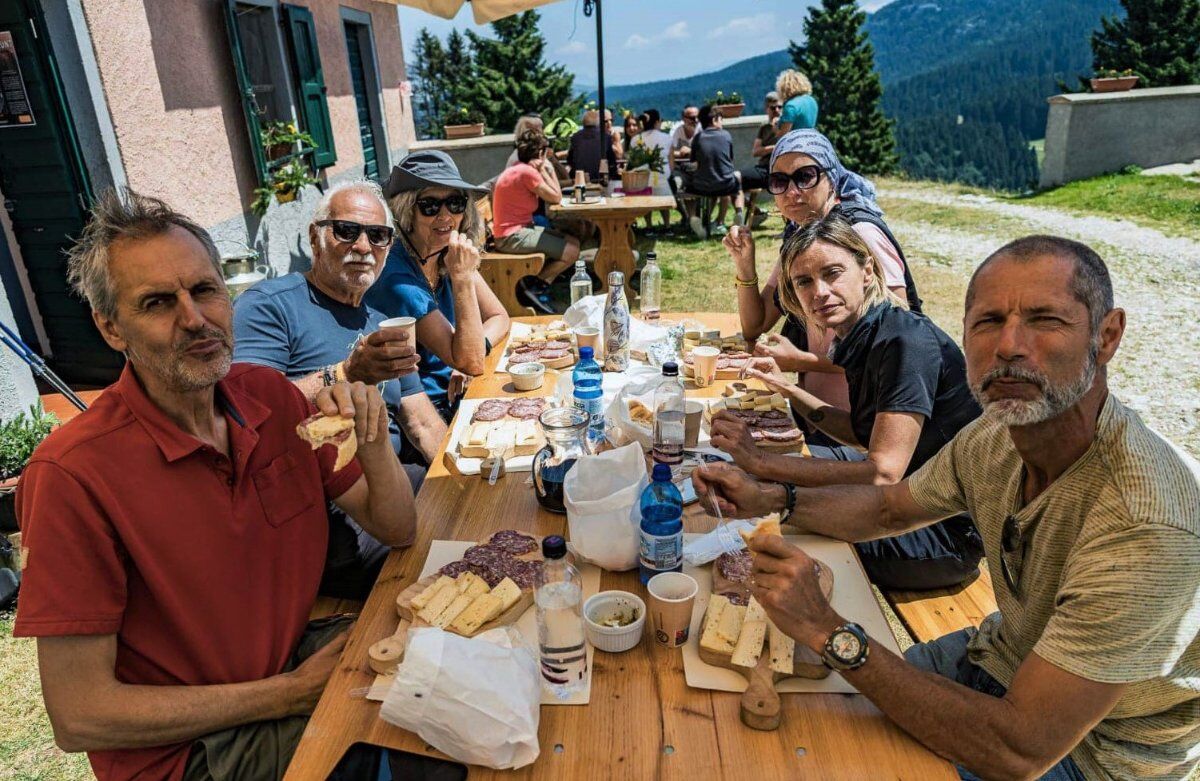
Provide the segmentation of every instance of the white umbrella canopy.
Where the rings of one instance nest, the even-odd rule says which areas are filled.
[[[559,0],[470,0],[476,24],[485,24],[537,7],[549,4]],[[416,8],[447,19],[455,17],[466,0],[390,0],[394,3]]]

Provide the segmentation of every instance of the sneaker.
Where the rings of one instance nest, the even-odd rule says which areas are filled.
[[[717,224],[711,228],[710,235],[714,237],[723,237],[727,235],[728,229],[726,225],[722,224]]]
[[[695,236],[700,239],[704,239],[708,238],[708,234],[703,225],[701,218],[698,216],[693,216],[689,218],[689,224],[692,231]]]
[[[762,211],[757,211],[750,221],[750,227],[752,230],[761,227],[769,218],[769,213]]]
[[[535,276],[527,276],[518,281],[516,288],[517,298],[520,303],[533,309],[540,314],[551,315],[558,313],[554,307],[549,292],[549,284]]]

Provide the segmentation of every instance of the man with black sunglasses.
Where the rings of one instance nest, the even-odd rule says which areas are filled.
[[[752,517],[778,508],[800,529],[851,541],[900,534],[957,513],[969,512],[983,537],[999,610],[980,625],[909,649],[903,660],[872,643],[850,616],[839,616],[822,595],[810,558],[778,537],[754,542],[753,593],[779,628],[818,653],[897,724],[933,751],[958,763],[963,779],[1010,777],[1070,781],[1081,779],[1190,779],[1200,761],[1200,471],[1200,465],[1152,431],[1108,390],[1106,372],[1125,331],[1125,312],[1114,307],[1108,268],[1094,251],[1079,242],[1033,235],[1006,245],[982,263],[967,288],[964,324],[968,380],[985,412],[906,481],[890,486],[845,486],[797,491],[751,481],[729,467],[701,466],[694,478],[699,496],[712,486],[725,513]]]

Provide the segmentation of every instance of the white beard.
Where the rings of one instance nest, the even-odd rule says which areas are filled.
[[[972,394],[981,405],[985,416],[1009,427],[1039,424],[1058,416],[1076,404],[1093,385],[1097,369],[1096,359],[1098,344],[1093,344],[1080,372],[1074,380],[1064,385],[1054,386],[1042,372],[1011,366],[991,371],[970,387]],[[1010,377],[1035,383],[1041,391],[1041,397],[1032,400],[1010,399],[987,401],[983,398],[983,388],[992,381],[1001,377]]]

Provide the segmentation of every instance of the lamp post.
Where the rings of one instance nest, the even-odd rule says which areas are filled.
[[[585,16],[591,16],[594,8],[596,23],[596,28],[598,75],[598,109],[600,113],[600,125],[603,129],[604,117],[604,112],[606,108],[605,97],[602,16],[601,0],[585,0],[583,11]]]

